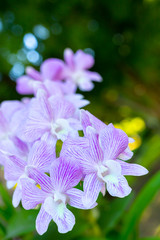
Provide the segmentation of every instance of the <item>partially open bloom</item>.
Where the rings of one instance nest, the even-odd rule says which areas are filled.
[[[78,86],[80,90],[84,91],[88,91],[92,90],[94,86],[92,82],[92,81],[101,82],[102,80],[102,78],[98,73],[89,71],[87,70],[90,68],[94,65],[94,57],[89,54],[84,53],[82,50],[79,50],[74,54],[72,50],[70,49],[65,49],[64,54],[64,58],[66,65],[64,69],[64,77],[65,75],[67,81],[71,82],[72,84],[75,88],[75,90],[76,90]]]
[[[28,67],[26,70],[27,75],[22,76],[17,79],[17,92],[21,94],[35,94],[39,88],[44,87],[47,80],[48,81],[52,82],[60,81],[62,78],[62,73],[64,66],[64,64],[62,60],[56,59],[46,59],[48,60],[44,61],[42,65],[41,64],[40,72],[31,67]],[[59,85],[55,83],[52,88],[57,88],[55,89],[61,91]]]

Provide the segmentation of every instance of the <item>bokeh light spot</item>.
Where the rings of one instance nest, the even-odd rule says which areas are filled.
[[[28,61],[34,64],[38,62],[39,62],[40,56],[40,55],[37,51],[33,50],[32,50],[27,53],[27,57]]]
[[[25,34],[23,39],[24,45],[27,49],[32,50],[36,49],[38,45],[38,42],[35,36],[31,33],[26,33],[28,34]]]
[[[90,48],[86,48],[85,50],[84,48],[84,52],[93,56],[94,58],[95,56],[95,51],[94,50]]]
[[[23,64],[19,62],[16,62],[10,71],[9,75],[12,80],[16,80],[16,78],[20,77],[24,72],[25,69]]]
[[[49,30],[45,27],[42,25],[36,25],[33,30],[34,34],[39,38],[43,40],[45,40],[49,38],[50,34]]]
[[[3,23],[1,19],[0,20],[0,32],[4,31],[3,30]]]

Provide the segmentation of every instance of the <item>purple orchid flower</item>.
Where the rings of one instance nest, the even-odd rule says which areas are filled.
[[[41,235],[46,232],[51,219],[57,224],[59,233],[65,233],[71,231],[75,223],[75,218],[71,211],[68,210],[66,206],[68,204],[76,208],[85,209],[82,202],[82,196],[85,194],[81,190],[74,188],[80,181],[82,177],[82,173],[80,168],[74,162],[68,161],[63,158],[59,158],[54,161],[51,166],[50,171],[50,177],[46,175],[41,173],[34,168],[28,168],[28,174],[36,183],[40,185],[41,189],[37,188],[34,184],[27,181],[23,180],[22,200],[22,204],[25,209],[31,209],[35,208],[38,204],[42,204],[41,209],[37,217],[36,222],[36,226],[37,232]],[[91,206],[94,207],[95,205]]]
[[[92,81],[101,82],[102,80],[101,76],[98,73],[89,71],[87,69],[91,68],[94,64],[94,57],[89,54],[84,53],[82,50],[79,50],[74,54],[72,50],[67,48],[64,52],[64,59],[66,63],[66,67],[64,69],[64,76],[66,80],[67,81],[72,82],[72,83],[76,90],[78,86],[80,90],[84,91],[88,91],[92,90],[94,86],[92,82]]]
[[[50,58],[52,59],[48,59],[43,62],[40,68],[40,72],[31,67],[27,67],[26,70],[27,75],[21,76],[21,77],[17,79],[17,86],[16,88],[18,93],[23,94],[36,94],[37,90],[40,88],[44,88],[44,82],[46,81],[50,81],[54,82],[57,81],[61,81],[63,76],[62,75],[64,65],[63,61],[55,58]],[[57,83],[53,84],[52,89],[56,88],[59,92],[60,90],[60,85],[59,87]]]
[[[84,134],[85,137],[86,135],[86,128],[89,126],[93,127],[96,131],[98,133],[100,133],[100,131],[104,131],[102,130],[108,126],[89,112],[85,110],[82,109],[80,115],[81,122]],[[117,157],[120,159],[124,160],[128,160],[133,157],[133,153],[130,149],[128,145],[125,150]],[[134,139],[133,139],[129,137],[128,140],[129,143],[134,142]]]
[[[12,187],[16,184],[18,185],[17,186],[13,194],[13,197],[12,202],[14,207],[18,206],[22,196],[22,188],[21,181],[19,181],[23,178],[28,178],[28,174],[27,170],[29,166],[33,166],[38,169],[42,172],[49,172],[50,167],[51,163],[55,157],[54,148],[50,145],[43,141],[38,141],[34,143],[32,147],[27,149],[22,146],[24,148],[20,150],[24,152],[23,157],[21,156],[13,155],[9,155],[7,156],[8,158],[4,165],[4,176],[7,181],[7,183],[8,187]],[[30,181],[34,182],[31,178]]]
[[[54,148],[56,142],[58,138],[63,141],[69,136],[73,137],[78,136],[78,131],[81,127],[80,121],[76,118],[75,113],[76,115],[76,109],[72,103],[62,98],[53,96],[47,99],[46,92],[39,90],[36,98],[32,99],[31,104],[26,122],[22,122],[21,132],[19,130],[18,136],[23,140],[29,142],[33,142],[39,139],[39,138],[44,139],[50,141]]]
[[[78,162],[83,171],[85,176],[83,185],[85,194],[83,198],[83,202],[86,207],[88,207],[96,201],[100,191],[102,191],[104,195],[106,188],[110,195],[120,197],[124,197],[128,195],[131,191],[126,179],[125,179],[124,175],[140,176],[148,173],[148,171],[143,167],[137,164],[126,163],[126,162],[119,160],[120,154],[124,152],[128,145],[128,136],[122,130],[114,128],[114,127],[111,123],[103,129],[98,134],[94,128],[89,125],[86,129],[86,137],[88,140],[88,147],[83,147],[83,143],[79,148],[77,144],[73,146],[74,140],[70,140],[68,145],[66,140],[62,148],[62,153],[68,158]]]
[[[12,121],[15,114],[23,107],[23,103],[22,103],[18,101],[5,101],[1,103],[0,112],[0,162],[3,166],[6,160],[6,156],[5,155],[11,153],[9,154],[14,154],[18,153],[19,149],[17,149],[20,142],[23,144],[15,135],[14,133],[15,129],[16,126],[11,124]]]

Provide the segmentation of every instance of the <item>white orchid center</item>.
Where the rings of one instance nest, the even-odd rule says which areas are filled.
[[[52,123],[51,126],[51,132],[54,136],[55,134],[57,138],[62,140],[63,141],[65,140],[68,135],[69,131],[70,133],[71,127],[69,125],[68,121],[65,119],[57,119],[56,122]]]
[[[72,71],[72,79],[73,79],[75,83],[80,84],[84,82],[85,80],[84,72],[81,70],[77,70],[73,73]]]

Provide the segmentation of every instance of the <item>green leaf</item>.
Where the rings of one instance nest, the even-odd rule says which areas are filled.
[[[138,240],[160,240],[160,237],[143,237],[145,238],[141,238]]]
[[[141,191],[136,199],[132,205],[130,210],[126,215],[125,219],[124,220],[123,226],[121,233],[121,238],[122,240],[127,239],[132,232],[139,220],[143,212],[148,205],[151,201],[156,193],[159,191],[160,187],[160,171],[154,175],[144,187]]]
[[[36,211],[38,210],[27,210],[29,211],[22,209],[18,210],[13,216],[10,220],[8,224],[7,231],[5,239],[13,238],[18,236],[18,237],[25,234],[33,231],[34,229],[35,231],[35,220],[38,212]]]
[[[108,205],[107,209],[104,209],[104,204],[100,207],[103,209],[100,209],[101,211],[100,225],[105,233],[106,233],[113,229],[117,223],[120,219],[126,209],[133,199],[134,193],[133,195],[133,191],[130,195],[124,198],[120,199],[121,198],[114,199],[108,203]],[[102,198],[101,200],[103,201]],[[105,222],[104,220],[105,218]]]
[[[4,205],[7,205],[5,206],[9,207],[13,209],[11,198],[11,197],[8,192],[7,189],[3,186],[4,185],[0,183],[0,194],[2,198]]]
[[[152,136],[148,141],[143,144],[143,146],[142,151],[139,157],[137,157],[137,163],[140,164],[148,169],[151,169],[149,168],[153,167],[157,160],[159,160],[160,152],[160,135],[157,134],[157,135]]]
[[[108,238],[102,237],[98,237],[91,236],[87,237],[82,237],[75,239],[78,240],[108,240]]]

